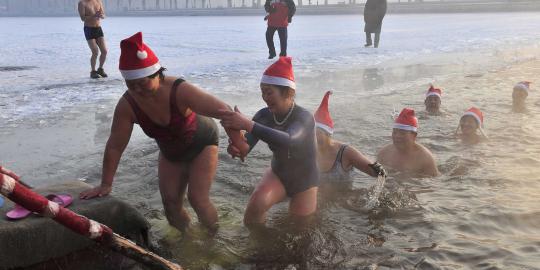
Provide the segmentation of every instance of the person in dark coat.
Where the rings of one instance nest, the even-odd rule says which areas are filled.
[[[366,42],[365,47],[368,47],[372,45],[377,48],[379,44],[381,28],[383,19],[386,13],[387,7],[387,0],[367,0],[364,9],[364,16],[365,26],[364,30],[366,34]],[[375,39],[373,44],[371,36],[371,33],[375,33]]]
[[[293,17],[296,11],[296,7],[295,3],[291,0],[266,0],[264,7],[268,15],[263,19],[268,21],[268,25],[266,33],[266,40],[269,51],[269,55],[268,59],[273,59],[276,55],[273,39],[275,32],[278,31],[280,42],[280,56],[287,56],[287,35],[288,37],[287,28],[288,24],[291,23]]]

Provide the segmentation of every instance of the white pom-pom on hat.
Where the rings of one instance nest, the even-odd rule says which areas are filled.
[[[148,57],[148,53],[146,51],[142,51],[138,50],[137,53],[137,57],[142,60],[146,59]]]

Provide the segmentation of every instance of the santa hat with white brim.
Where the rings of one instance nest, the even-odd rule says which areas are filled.
[[[524,91],[528,93],[530,89],[530,86],[531,82],[527,81],[523,81],[516,84],[513,89],[516,90],[520,90]]]
[[[486,138],[487,138],[487,136],[484,131],[483,128],[483,123],[484,117],[483,112],[479,109],[475,107],[471,107],[464,113],[462,117],[467,116],[472,116],[476,121],[478,125],[478,129],[482,135],[483,136]],[[460,129],[460,125],[458,125],[456,132]]]
[[[267,68],[263,75],[261,79],[261,83],[269,84],[273,85],[286,86],[296,90],[296,87],[293,70],[292,63],[292,57],[286,57],[282,56],[274,63]]]
[[[331,91],[327,91],[324,96],[319,107],[315,113],[314,117],[316,122],[316,126],[331,135],[333,134],[334,130],[334,123],[330,115],[329,110],[329,97],[332,93]]]
[[[409,108],[404,108],[399,115],[395,120],[395,122],[393,128],[409,131],[417,132],[418,128],[418,121],[415,115],[415,111],[413,109]]]
[[[438,88],[434,88],[434,86],[432,85],[430,85],[430,89],[429,87],[427,94],[426,92],[426,98],[430,96],[438,96],[440,99],[442,96],[442,90]]]
[[[142,34],[143,33],[139,32],[128,38],[123,40],[120,42],[121,52],[119,63],[119,68],[122,75],[126,80],[132,80],[146,77],[155,73],[161,69],[161,66],[157,57],[151,49],[147,45],[143,43]]]

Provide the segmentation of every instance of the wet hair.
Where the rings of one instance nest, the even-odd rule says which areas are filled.
[[[165,79],[164,71],[168,70],[167,69],[163,67],[161,67],[158,71],[146,77],[152,79],[159,75],[159,78],[161,81]]]

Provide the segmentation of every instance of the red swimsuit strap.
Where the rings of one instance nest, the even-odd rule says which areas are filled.
[[[193,124],[194,113],[187,117],[184,117],[180,112],[177,105],[176,97],[177,87],[185,80],[181,79],[177,79],[174,83],[171,89],[169,102],[170,106],[170,121],[165,128],[153,122],[145,112],[140,107],[132,96],[127,91],[122,95],[128,102],[133,110],[137,119],[138,123],[146,134],[150,137],[157,139],[174,137],[177,133],[176,130],[189,128],[189,126]]]

